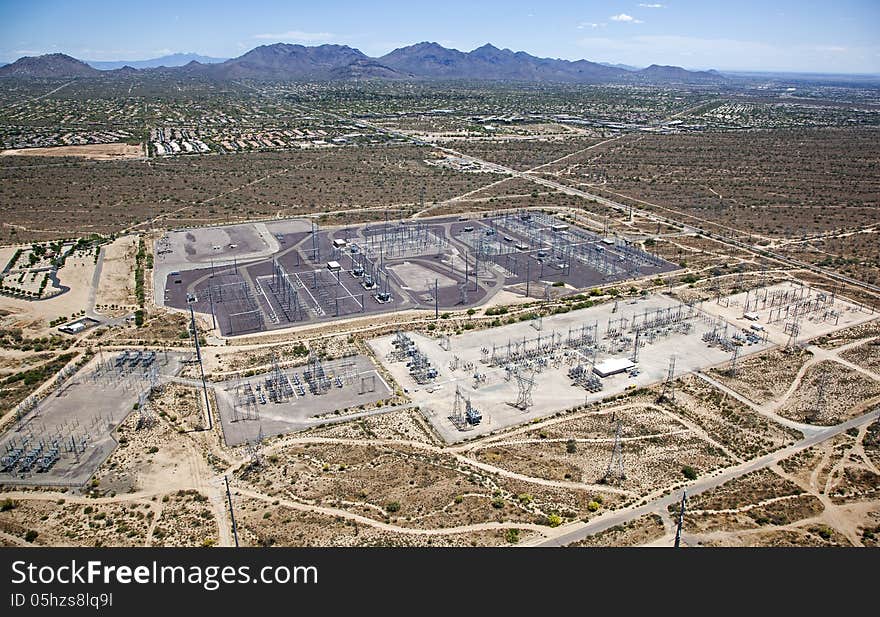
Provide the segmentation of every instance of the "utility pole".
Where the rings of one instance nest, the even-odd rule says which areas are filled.
[[[213,299],[213,295],[212,288],[209,284],[208,289],[208,293],[210,305],[212,320],[212,329],[216,329],[217,325],[216,324],[216,319],[214,306]]]
[[[439,319],[439,307],[438,288],[439,286],[437,277],[435,280],[434,292],[435,314],[435,319]]]
[[[229,483],[228,476],[224,476],[229,507],[232,525],[232,530],[236,547],[239,547],[239,541],[237,533],[237,525],[235,519],[233,505]]]
[[[684,516],[686,505],[686,499],[687,495],[686,490],[684,490],[680,506],[680,510],[675,538],[674,547],[679,549],[680,545],[681,534],[683,526]]]
[[[190,303],[191,321],[191,325],[197,358],[199,365],[205,400],[208,425],[209,432],[213,428],[210,404],[205,378],[197,330],[192,303]]]
[[[529,297],[530,287],[530,260],[527,254],[526,257],[526,264],[527,268],[526,281],[526,295],[527,299]]]
[[[474,291],[478,291],[479,261],[479,250],[475,254],[475,258],[474,281]]]

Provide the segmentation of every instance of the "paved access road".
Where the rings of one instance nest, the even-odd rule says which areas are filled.
[[[754,471],[773,465],[795,453],[832,438],[844,432],[850,428],[867,424],[880,418],[880,408],[871,412],[834,426],[821,429],[790,446],[778,451],[724,470],[719,474],[696,480],[686,487],[689,495],[697,494],[713,489],[726,482]],[[640,506],[636,506],[610,512],[586,523],[580,522],[573,523],[557,528],[549,538],[538,538],[523,544],[523,546],[564,546],[582,540],[588,536],[627,522],[649,513],[658,511],[680,501],[681,492],[673,493],[655,498]]]

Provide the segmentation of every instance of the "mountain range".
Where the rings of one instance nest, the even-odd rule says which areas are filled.
[[[634,69],[582,60],[575,61],[536,57],[522,51],[516,52],[487,44],[466,53],[431,42],[421,43],[396,49],[381,57],[373,58],[356,49],[343,45],[328,44],[312,46],[279,43],[257,47],[236,58],[208,63],[208,58],[185,54],[136,63],[103,63],[109,70],[102,70],[64,54],[25,57],[0,68],[0,77],[73,78],[157,72],[222,80],[235,79],[314,81],[363,79],[384,80],[472,80],[530,82],[605,83],[712,83],[724,81],[726,77],[714,71],[690,71],[677,67],[652,65],[644,69]],[[174,67],[166,58],[185,63]],[[162,61],[160,66],[144,66],[144,64]]]
[[[137,69],[155,68],[162,67],[175,67],[182,66],[190,62],[195,61],[204,64],[211,64],[220,63],[225,61],[229,58],[217,58],[191,53],[175,53],[160,57],[146,60],[132,61],[95,61],[87,60],[86,63],[94,68],[101,70],[110,70],[122,68],[126,66]]]

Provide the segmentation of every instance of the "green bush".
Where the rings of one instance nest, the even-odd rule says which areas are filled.
[[[698,473],[692,466],[686,465],[681,470],[682,474],[689,480],[694,480],[698,477]]]
[[[398,502],[391,502],[386,505],[386,511],[392,513],[400,511],[401,507],[400,503]]]
[[[829,527],[825,526],[821,526],[816,529],[816,533],[823,539],[828,540],[832,537],[833,532]]]

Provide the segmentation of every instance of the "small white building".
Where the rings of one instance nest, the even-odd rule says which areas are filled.
[[[624,372],[633,368],[637,365],[627,358],[610,358],[598,363],[594,365],[593,370],[598,376],[603,378],[612,375]]]
[[[330,261],[327,263],[327,267],[330,272],[340,272],[342,268],[340,263],[336,261]]]
[[[744,318],[751,321],[758,321],[759,319],[759,314],[756,312],[746,312],[743,314],[743,318]]]
[[[333,242],[333,247],[337,249],[341,249],[345,247],[347,245],[347,241],[344,239],[334,239]]]

